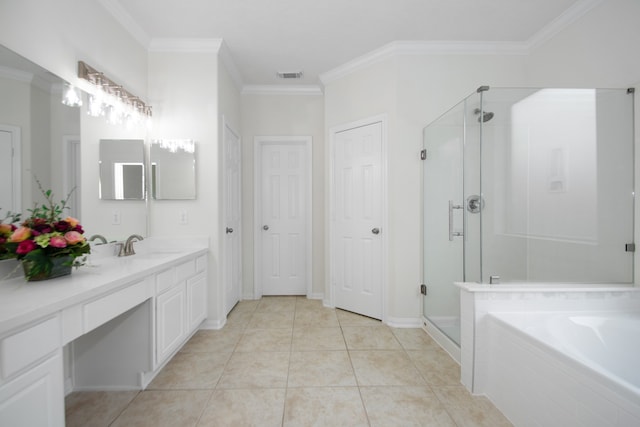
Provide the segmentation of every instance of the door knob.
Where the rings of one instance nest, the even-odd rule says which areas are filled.
[[[226,232],[227,234],[232,233],[233,233],[234,230],[232,229],[234,228],[226,227]]]
[[[372,233],[376,235],[380,233],[380,232],[379,228],[373,228],[371,231]]]
[[[267,225],[265,225],[261,228],[264,228],[262,229],[266,231],[269,230],[269,226]]]

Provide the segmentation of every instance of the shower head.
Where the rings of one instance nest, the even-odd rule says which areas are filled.
[[[495,113],[486,111],[482,113],[482,117],[478,117],[478,122],[487,122],[493,118]],[[479,115],[482,111],[478,108],[474,109],[474,115]]]

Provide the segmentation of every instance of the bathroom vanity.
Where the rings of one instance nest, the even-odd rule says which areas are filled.
[[[144,389],[164,365],[180,348],[197,329],[207,315],[207,246],[149,250],[127,257],[112,256],[92,259],[90,265],[74,270],[71,276],[40,282],[25,282],[22,278],[0,281],[0,426],[65,426],[64,388],[76,390],[111,390]],[[62,357],[65,347],[68,358]]]

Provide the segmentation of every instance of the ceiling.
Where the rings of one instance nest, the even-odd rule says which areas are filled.
[[[567,16],[575,15],[575,11],[589,9],[602,0],[308,0],[100,0],[105,8],[147,48],[161,39],[223,39],[244,85],[316,85],[320,83],[319,76],[395,41],[414,41],[446,43],[512,43],[525,46],[541,34],[568,21]],[[303,78],[295,81],[278,79],[275,74],[280,71],[289,72],[304,71]]]

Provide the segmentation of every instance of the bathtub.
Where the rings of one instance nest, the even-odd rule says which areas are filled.
[[[489,312],[485,318],[486,343],[489,349],[485,361],[488,366],[483,379],[484,392],[516,426],[640,426],[640,310],[627,311],[525,312]]]

